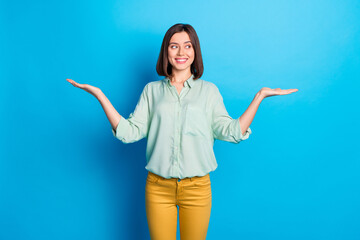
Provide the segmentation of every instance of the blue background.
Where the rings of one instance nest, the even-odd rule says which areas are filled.
[[[360,1],[309,1],[118,1],[19,1],[1,0],[0,5],[0,73],[1,77],[0,100],[0,141],[0,239],[53,239],[102,239],[149,239],[145,208],[145,156],[146,138],[134,144],[124,144],[112,136],[110,125],[98,101],[88,93],[74,87],[64,79],[69,78],[101,88],[120,114],[127,118],[134,109],[141,92],[147,82],[163,79],[157,75],[155,68],[162,40],[167,29],[176,23],[190,23],[196,30],[200,40],[205,68],[202,79],[213,82],[219,87],[229,114],[235,119],[245,111],[255,95],[262,87],[279,88],[299,88],[298,92],[289,95],[268,97],[262,102],[250,127],[253,132],[249,139],[238,144],[216,141],[214,147],[219,167],[211,173],[213,205],[207,239],[282,240],[308,239],[347,240],[360,239],[360,225],[359,102],[358,97],[360,74]]]

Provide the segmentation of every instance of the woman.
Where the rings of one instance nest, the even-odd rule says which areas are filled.
[[[214,139],[218,139],[230,142],[237,143],[248,138],[251,133],[250,125],[262,100],[267,97],[277,95],[285,95],[297,91],[297,89],[272,89],[264,87],[256,95],[247,109],[239,119],[232,119],[226,111],[221,94],[215,84],[200,79],[203,72],[203,66],[199,40],[194,28],[188,24],[175,24],[165,34],[156,68],[157,72],[160,76],[166,76],[162,80],[150,82],[145,86],[135,109],[128,119],[122,118],[99,88],[86,84],[80,84],[70,79],[66,79],[75,86],[84,90],[95,96],[102,106],[111,124],[113,135],[125,143],[131,143],[147,137],[147,146],[146,153],[148,173],[145,190],[146,211],[151,239],[156,240],[176,240],[177,214],[179,209],[180,235],[182,240],[201,240],[206,238],[211,209],[211,185],[209,172],[214,171],[217,165],[213,150]]]

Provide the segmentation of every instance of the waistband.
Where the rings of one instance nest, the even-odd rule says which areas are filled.
[[[172,181],[191,181],[189,182],[195,181],[199,179],[206,179],[210,178],[210,174],[209,173],[203,176],[196,176],[188,178],[165,178],[149,171],[148,170],[148,174],[152,176],[163,180]]]

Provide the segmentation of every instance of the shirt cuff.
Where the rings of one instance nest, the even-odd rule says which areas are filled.
[[[114,137],[115,137],[122,141],[125,140],[124,136],[126,135],[124,134],[128,132],[129,123],[128,120],[121,116],[120,120],[116,128],[116,131],[111,127],[112,132]]]
[[[235,135],[234,137],[237,142],[239,142],[243,140],[245,140],[249,138],[249,136],[252,132],[249,126],[247,130],[246,130],[244,134],[243,135],[241,129],[239,119],[234,119],[233,122],[234,120],[235,128]]]

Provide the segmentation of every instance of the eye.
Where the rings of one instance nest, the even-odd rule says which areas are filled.
[[[171,45],[170,48],[178,47],[176,45]],[[191,45],[187,45],[184,47],[191,48]]]

